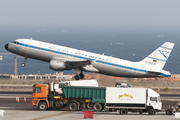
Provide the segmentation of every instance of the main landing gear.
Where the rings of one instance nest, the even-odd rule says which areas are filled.
[[[79,70],[77,69],[74,70],[77,72],[76,76],[73,77],[77,80],[85,78],[84,77],[84,75],[81,70],[81,73],[79,75]]]
[[[26,65],[27,57],[25,57],[24,61],[25,62],[20,65],[23,67],[27,66]]]

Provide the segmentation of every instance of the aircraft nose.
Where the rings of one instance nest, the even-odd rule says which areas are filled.
[[[9,44],[7,44],[4,46],[7,51],[8,49]]]

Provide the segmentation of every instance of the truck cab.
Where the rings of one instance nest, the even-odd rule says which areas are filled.
[[[153,90],[149,88],[148,89],[148,95],[147,99],[148,97],[147,102],[147,106],[152,106],[154,110],[159,111],[162,109],[162,103],[160,97],[160,95],[156,92]]]
[[[46,111],[47,107],[49,107],[48,97],[49,93],[49,85],[47,84],[38,84],[33,86],[32,101],[32,106],[39,106],[41,110],[45,109]]]

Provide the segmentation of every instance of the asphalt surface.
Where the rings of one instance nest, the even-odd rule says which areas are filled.
[[[37,107],[32,106],[31,103],[31,98],[26,98],[26,102],[24,102],[24,98],[20,98],[18,103],[16,100],[16,98],[0,98],[0,109],[13,109],[11,110],[17,109],[21,110],[24,109],[22,110],[28,109],[26,110],[33,109],[37,109]],[[169,107],[169,105],[175,105],[173,104],[180,102],[177,100],[162,100],[162,107],[163,105],[162,109],[168,109]]]
[[[70,120],[80,120],[84,119],[84,112],[82,111],[70,111],[66,108],[60,109],[55,109],[51,110],[43,111],[38,110],[38,108],[31,105],[31,92],[2,92],[1,90],[0,94],[1,98],[0,99],[0,110],[4,110],[4,116],[2,117],[0,117],[1,120],[32,120],[57,120],[61,119]],[[95,120],[108,120],[110,119],[117,120],[121,119],[126,120],[157,120],[155,119],[162,120],[174,120],[176,116],[172,115],[165,115],[165,112],[159,112],[152,116],[147,114],[148,113],[144,113],[141,115],[137,113],[131,113],[131,112],[126,115],[119,115],[118,112],[95,112],[93,116]],[[163,108],[164,109],[168,109],[170,104],[171,105],[172,105],[179,101],[179,99],[170,99],[173,98],[178,98],[180,95],[174,94],[162,94],[161,97],[167,99],[162,100]],[[21,96],[19,100],[19,102],[16,102],[15,96]],[[30,96],[26,98],[26,101],[24,101],[24,96]]]
[[[33,107],[31,104],[31,96],[32,92],[22,92],[6,91],[0,91],[0,108],[7,108],[7,109],[11,108],[12,110],[12,108],[19,109],[23,108],[24,109],[33,109],[35,108],[36,110],[36,107]],[[163,109],[168,109],[170,104],[171,105],[172,105],[176,103],[180,102],[180,94],[161,94],[161,99],[163,100],[161,100],[163,105]],[[19,98],[19,102],[16,102],[16,96],[20,97]],[[24,102],[24,95],[26,98],[26,102]]]

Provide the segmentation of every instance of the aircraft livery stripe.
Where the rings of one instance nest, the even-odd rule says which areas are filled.
[[[125,66],[116,64],[103,61],[98,60],[85,57],[80,56],[67,53],[57,51],[49,49],[38,47],[34,46],[21,43],[19,43],[19,45],[27,47],[36,49],[41,50],[48,52],[56,53],[59,54],[68,56],[77,58],[82,59],[90,60],[94,60],[98,63],[100,63],[108,65],[117,67],[131,70],[145,73],[148,72],[146,70],[135,68]],[[160,76],[168,76],[164,74],[163,74]]]
[[[160,76],[169,77],[169,75],[164,74],[160,74]]]
[[[168,50],[172,50],[172,48],[169,48],[161,46],[161,48],[168,49]]]
[[[163,61],[161,62],[166,62],[166,60],[163,60],[151,57],[147,56],[149,57],[146,57],[154,60]]]

